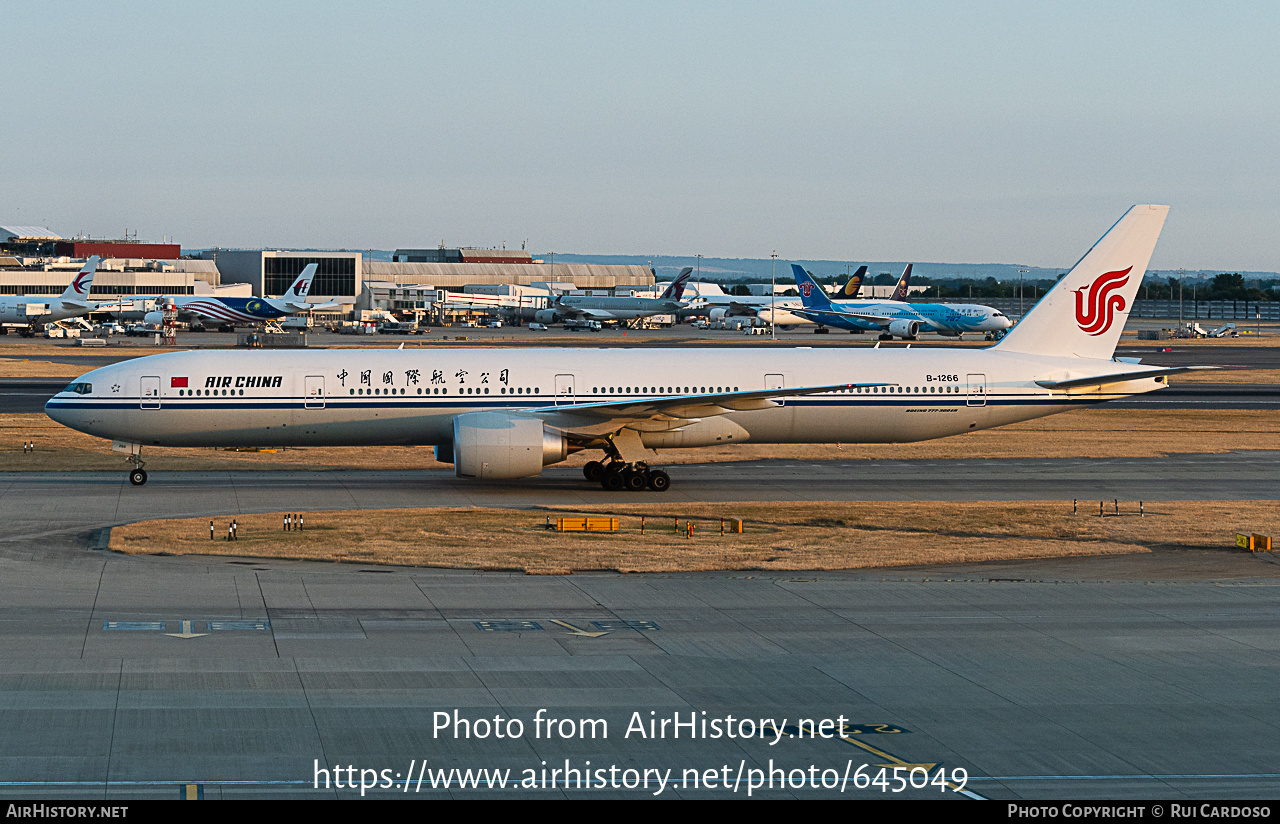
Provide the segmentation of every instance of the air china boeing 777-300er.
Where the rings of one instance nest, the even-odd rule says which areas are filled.
[[[669,475],[651,466],[656,449],[739,443],[911,442],[943,437],[1035,418],[1163,388],[1170,373],[1185,371],[1116,360],[1114,350],[1169,208],[1141,204],[1130,209],[1002,341],[986,349],[909,348],[671,349],[483,349],[176,352],[126,361],[86,373],[46,403],[51,418],[79,431],[114,441],[113,449],[133,456],[132,483],[146,483],[140,451],[155,446],[435,445],[437,458],[453,463],[459,477],[493,479],[533,477],[577,450],[602,449],[607,460],[588,462],[583,473],[608,489],[668,489]]]

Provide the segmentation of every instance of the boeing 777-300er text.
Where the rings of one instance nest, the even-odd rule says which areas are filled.
[[[1169,207],[1141,204],[1130,209],[1001,342],[987,349],[905,348],[533,349],[190,351],[155,355],[106,366],[81,376],[46,403],[47,414],[71,428],[113,441],[113,448],[133,457],[132,483],[145,483],[142,447],[434,445],[438,459],[453,463],[458,477],[495,479],[533,477],[579,450],[602,449],[607,461],[591,460],[583,472],[609,489],[668,489],[670,476],[652,466],[656,449],[751,443],[917,442],[1013,423],[1164,388],[1168,375],[1190,367],[1155,367],[1112,357]]]
[[[55,299],[45,295],[0,295],[0,323],[26,323],[33,333],[36,323],[50,323],[73,317],[83,316],[99,309],[99,305],[89,301],[89,295],[100,257],[94,256],[89,258],[61,295]]]
[[[791,311],[817,323],[856,332],[879,331],[882,341],[897,337],[913,341],[921,331],[952,337],[962,337],[964,333],[999,333],[1013,325],[1006,315],[991,307],[973,304],[910,303],[894,301],[832,301],[813,277],[800,266],[792,263],[793,272],[804,306]],[[904,282],[910,279],[909,264],[899,284],[899,289],[905,291]]]

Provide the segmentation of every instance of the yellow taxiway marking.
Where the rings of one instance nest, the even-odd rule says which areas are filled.
[[[609,631],[604,631],[590,632],[581,629],[573,625],[563,621],[551,619],[550,622],[570,630],[569,634],[577,636],[595,638],[609,634]]]
[[[907,769],[922,768],[927,772],[937,766],[937,762],[927,762],[915,763],[907,762],[887,752],[848,736],[842,736],[841,740],[867,751],[889,762],[873,765],[878,767],[891,768],[895,767]]]

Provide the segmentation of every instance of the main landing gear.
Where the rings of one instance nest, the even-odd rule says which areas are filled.
[[[646,489],[662,492],[668,490],[671,484],[670,475],[659,469],[653,469],[643,462],[627,463],[620,460],[612,460],[607,463],[596,461],[589,461],[583,468],[584,477],[589,481],[598,482],[606,491],[638,491]]]

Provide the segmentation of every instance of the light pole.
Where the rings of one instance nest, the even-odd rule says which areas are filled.
[[[1024,268],[1020,268],[1018,271],[1020,276],[1019,285],[1019,320],[1020,322],[1024,314],[1023,295],[1023,276],[1030,271]]]
[[[1184,322],[1183,299],[1183,282],[1185,275],[1185,270],[1179,268],[1178,272],[1179,296],[1179,329],[1181,330]]]
[[[777,254],[775,249],[771,253],[771,310],[770,323],[771,339],[776,342],[776,262]]]

